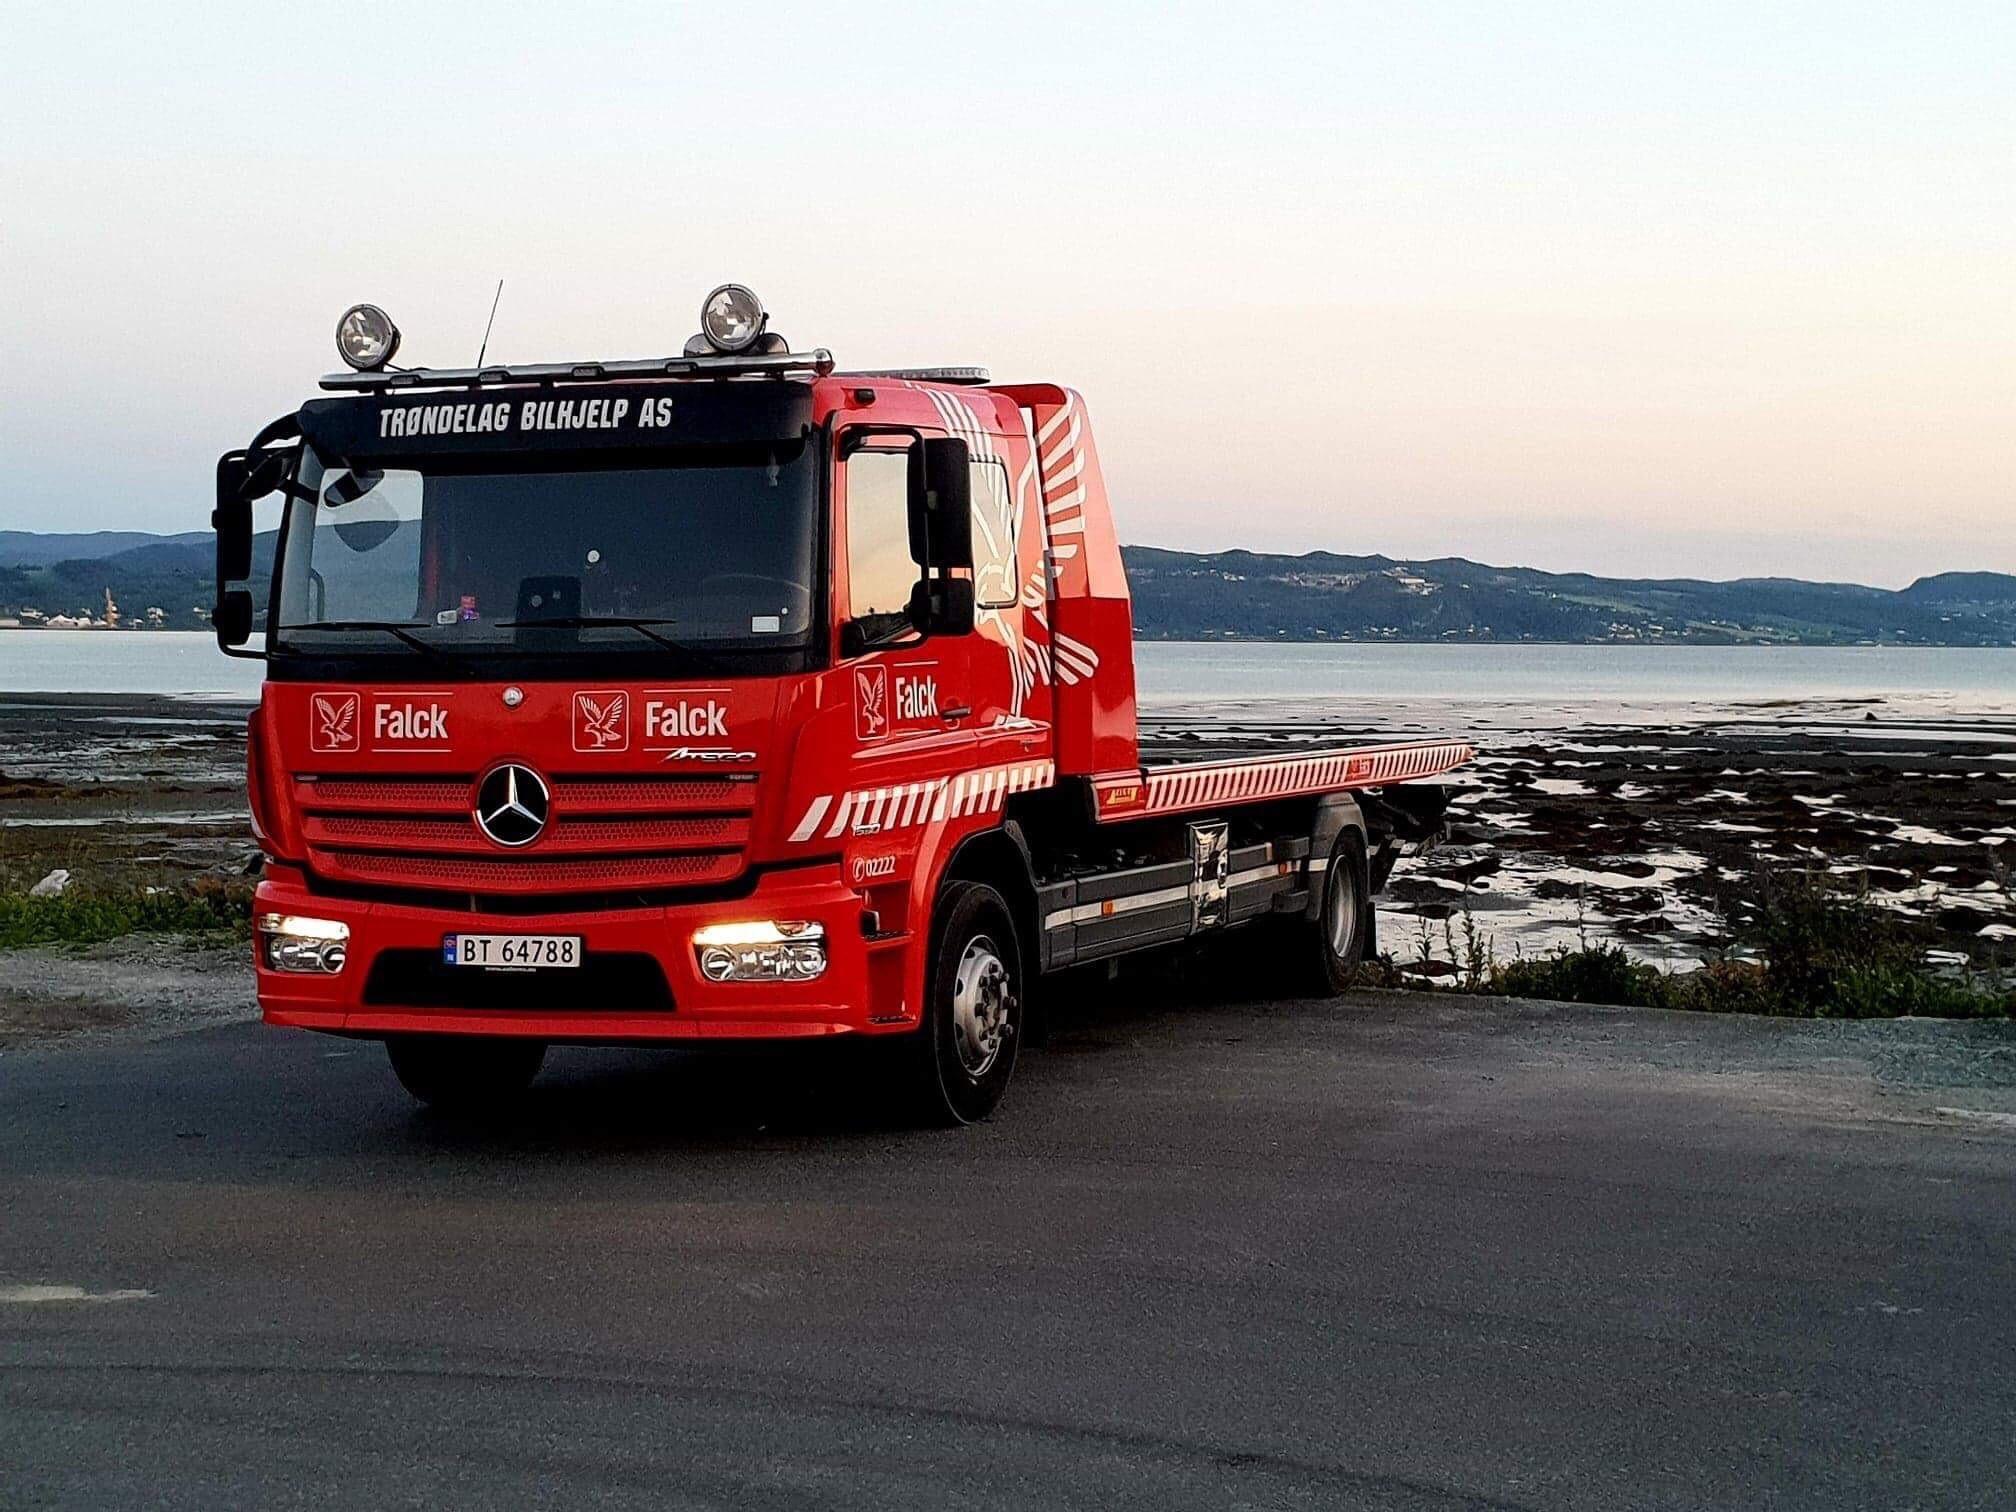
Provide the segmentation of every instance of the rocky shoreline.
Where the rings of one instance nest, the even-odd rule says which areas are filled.
[[[2016,967],[2016,713],[1975,714],[1868,699],[1660,708],[1392,707],[1387,721],[1346,727],[1328,707],[1161,706],[1143,721],[1150,750],[1198,755],[1440,732],[1475,739],[1479,758],[1446,780],[1454,786],[1448,839],[1430,854],[1403,862],[1381,904],[1381,948],[1427,977],[1453,975],[1471,935],[1500,961],[1589,944],[1618,943],[1639,960],[1684,970],[1730,947],[1725,911],[1755,885],[1759,868],[1823,872],[1912,924],[1933,961],[1979,968]]]

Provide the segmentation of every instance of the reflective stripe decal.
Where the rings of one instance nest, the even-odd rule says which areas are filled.
[[[1190,900],[1197,887],[1194,882],[1184,886],[1166,888],[1087,903],[1050,912],[1043,917],[1045,931]],[[1274,861],[1231,874],[1226,878],[1228,889],[1294,878],[1301,863]],[[1320,871],[1327,862],[1309,862],[1310,869]]]
[[[1468,762],[1475,752],[1464,742],[1424,742],[1349,751],[1316,752],[1301,756],[1187,765],[1146,772],[1146,805],[1129,807],[1129,815],[1176,812],[1214,805],[1372,786],[1436,775]]]
[[[835,840],[850,830],[859,833],[886,833],[944,821],[1000,812],[1011,794],[1049,788],[1055,785],[1054,761],[1014,763],[960,774],[950,779],[942,778],[814,796],[788,838],[791,843],[804,843],[818,837]]]
[[[808,839],[813,835],[832,802],[831,795],[821,795],[815,798],[797,827],[789,837],[791,843],[800,843]]]
[[[1123,915],[1147,909],[1189,902],[1192,890],[1190,886],[1185,885],[1083,904],[1053,912],[1045,916],[1045,929]]]

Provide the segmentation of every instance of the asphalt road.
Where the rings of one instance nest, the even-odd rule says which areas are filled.
[[[1248,1508],[2009,1507],[2016,1483],[2016,1039],[2006,1026],[1800,1024],[1374,996],[1334,1005],[1213,1005],[1119,992],[1032,1057],[993,1124],[953,1134],[878,1126],[851,1061],[558,1052],[520,1119],[478,1128],[414,1112],[372,1047],[249,1026],[0,1057],[0,1506],[449,1506]]]

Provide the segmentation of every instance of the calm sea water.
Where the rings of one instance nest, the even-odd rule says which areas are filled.
[[[1466,701],[1707,703],[1869,698],[1949,702],[1957,707],[2000,710],[2016,706],[2016,648],[1740,647],[1592,645],[1372,645],[1148,643],[1140,648],[1137,683],[1144,701],[1437,698]]]
[[[2016,710],[2016,649],[1565,646],[1543,645],[1362,645],[1145,643],[1138,648],[1138,686],[1145,706],[1206,703],[1270,704],[1363,699],[1379,704],[1423,700],[1510,706],[1742,704],[1787,700],[1878,698],[1901,703],[1985,712]],[[0,631],[0,691],[134,692],[199,697],[252,697],[260,684],[260,663],[224,657],[206,634],[174,632]]]

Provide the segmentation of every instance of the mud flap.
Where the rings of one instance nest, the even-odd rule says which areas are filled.
[[[1447,832],[1447,812],[1453,791],[1441,784],[1413,783],[1361,792],[1356,796],[1371,838],[1368,854],[1370,890],[1375,894],[1382,892],[1405,843],[1416,846],[1420,854],[1431,850]]]

